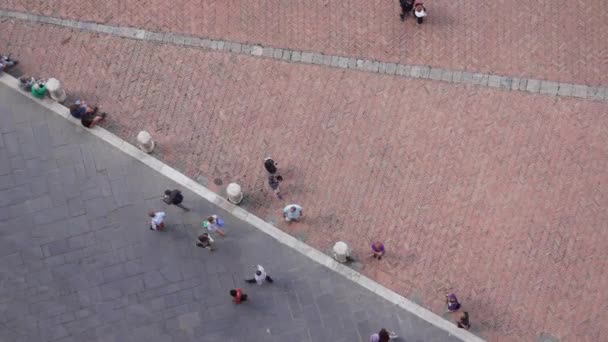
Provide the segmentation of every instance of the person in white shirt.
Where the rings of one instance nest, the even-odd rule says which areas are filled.
[[[163,230],[164,228],[164,220],[166,215],[165,212],[149,212],[149,217],[151,217],[150,230]]]
[[[257,283],[258,285],[262,285],[265,279],[268,283],[273,283],[273,279],[266,273],[262,265],[256,265],[256,270],[254,274],[254,278],[244,280],[249,283]]]
[[[417,22],[417,24],[422,24],[424,20],[424,19],[427,15],[426,9],[423,4],[422,2],[416,2],[414,6],[413,13],[416,18]]]

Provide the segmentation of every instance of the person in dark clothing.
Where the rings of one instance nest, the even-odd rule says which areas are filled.
[[[203,233],[202,235],[198,236],[196,246],[209,249],[210,251],[214,251],[214,241],[208,233]]]
[[[399,0],[399,1],[401,8],[402,11],[400,15],[401,20],[404,21],[408,14],[412,11],[413,11],[414,4],[414,0]]]
[[[96,114],[99,108],[95,107],[89,107],[84,101],[78,100],[76,102],[69,107],[70,111],[70,113],[73,117],[77,119],[81,119],[84,114],[88,112],[89,113]]]
[[[272,158],[268,157],[264,160],[264,166],[268,173],[269,173],[272,175],[273,175],[277,172],[277,168],[276,166],[277,164]]]
[[[170,205],[174,205],[184,210],[185,211],[189,211],[190,209],[182,205],[183,197],[180,190],[176,189],[172,190],[165,190],[164,194],[163,199],[164,202]]]
[[[283,177],[279,175],[270,174],[268,180],[269,185],[271,188],[275,193],[278,199],[282,199],[279,186],[282,181],[283,181]]]
[[[468,330],[470,329],[470,326],[469,315],[467,311],[464,311],[459,314],[459,318],[457,322],[458,329],[459,328],[460,328]]]
[[[230,290],[230,295],[235,299],[233,299],[236,304],[239,304],[245,301],[247,301],[248,297],[247,294],[243,293],[242,289],[240,288],[236,288],[238,289],[234,289]]]
[[[85,127],[90,129],[92,128],[106,117],[106,113],[97,114],[92,112],[86,112],[82,114],[81,120],[81,124]]]

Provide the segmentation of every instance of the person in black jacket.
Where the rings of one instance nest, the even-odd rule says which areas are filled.
[[[172,190],[165,190],[164,194],[163,199],[164,202],[170,205],[174,205],[184,210],[185,211],[189,211],[190,209],[182,205],[183,197],[180,190],[176,189]]]
[[[399,0],[402,12],[400,15],[401,20],[404,21],[408,14],[408,13],[412,12],[414,5],[414,0]]]
[[[268,173],[269,173],[272,175],[276,174],[277,170],[276,164],[277,166],[277,164],[272,158],[268,157],[264,159],[264,166]]]

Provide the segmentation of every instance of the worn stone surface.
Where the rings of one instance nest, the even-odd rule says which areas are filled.
[[[28,170],[30,179],[19,185],[13,181],[25,170],[20,166],[3,170],[0,177],[0,291],[3,297],[1,314],[0,339],[8,341],[232,341],[368,341],[369,335],[383,327],[390,327],[409,341],[457,341],[453,337],[387,302],[366,290],[286,247],[186,190],[184,203],[193,210],[186,213],[175,207],[168,207],[160,200],[163,189],[176,187],[173,182],[61,118],[43,109],[25,97],[0,84],[0,109],[1,141],[9,140],[14,132],[21,138],[17,149],[9,151],[6,144],[0,146],[0,156],[22,157],[28,161],[51,161],[52,166]],[[226,222],[227,238],[216,237],[217,251],[211,252],[194,246],[195,237],[203,231],[200,224],[206,215],[218,213]],[[248,285],[243,279],[252,277],[256,263],[264,265],[275,281],[272,285]],[[156,232],[148,230],[147,210],[167,211],[166,232]],[[249,296],[249,301],[239,306],[232,304],[228,290],[241,286]],[[84,211],[69,212],[65,209],[72,200],[85,204]],[[33,179],[44,179],[49,185],[47,191],[38,192]],[[36,131],[35,138],[27,132]],[[30,146],[36,153],[30,156]]]
[[[441,314],[444,309],[441,292],[454,290],[475,316],[475,328],[489,340],[534,340],[543,333],[565,340],[599,340],[600,333],[607,330],[598,303],[605,303],[606,265],[596,260],[606,260],[605,214],[601,209],[608,204],[604,194],[606,159],[606,103],[481,87],[490,82],[488,75],[465,71],[458,76],[465,85],[416,79],[249,57],[230,53],[132,40],[8,20],[1,24],[0,36],[12,53],[22,59],[21,71],[43,77],[59,75],[70,95],[98,104],[110,113],[106,127],[131,142],[142,128],[151,131],[160,144],[155,155],[221,194],[223,184],[238,180],[248,195],[242,206],[325,252],[338,239],[350,240],[357,254],[366,256],[371,240],[383,239],[392,254],[380,266],[362,258],[362,273]],[[285,199],[303,204],[309,219],[296,226],[283,225],[274,204],[282,206],[268,190],[260,160],[270,154],[280,163]],[[7,132],[3,137],[8,156],[1,156],[0,170],[27,169],[27,161],[38,153],[30,142],[33,132]],[[79,206],[71,201],[56,214],[60,216],[85,211],[96,217],[89,225],[103,225],[101,210],[109,204],[95,198],[95,192],[86,192],[91,198]],[[81,190],[75,187],[58,188],[57,182],[46,184],[35,178],[31,191],[47,192],[52,200],[69,200]],[[529,84],[524,76],[511,83],[511,89],[540,91],[540,82]],[[557,92],[580,96],[583,89],[562,82]],[[57,217],[46,211],[31,218],[37,222],[52,225]],[[396,74],[413,75],[412,67],[399,64]],[[428,77],[431,69],[421,66],[415,70],[417,77]],[[30,180],[27,172],[14,175],[17,185]],[[22,208],[9,206],[4,211],[10,219]],[[346,67],[356,69],[357,58],[347,58]],[[111,170],[111,181],[120,176],[121,170]],[[44,253],[52,253],[65,247],[58,244]],[[11,154],[22,146],[22,157]],[[105,289],[104,296],[114,296],[112,289]],[[110,189],[120,189],[120,184],[109,184]],[[41,169],[53,166],[40,161]],[[132,202],[128,197],[115,205]],[[40,64],[39,55],[49,56]],[[605,98],[604,90],[594,96]]]
[[[369,1],[359,0],[346,4],[340,1],[310,0],[305,3],[296,1],[274,0],[253,3],[247,0],[207,1],[178,0],[170,2],[163,0],[150,0],[143,3],[137,0],[112,1],[101,4],[94,0],[54,0],[40,1],[4,0],[0,7],[22,12],[158,31],[169,31],[188,35],[209,37],[243,43],[255,43],[283,48],[417,65],[431,65],[439,68],[496,74],[596,86],[608,84],[608,44],[604,44],[608,30],[608,13],[606,2],[602,0],[588,0],[580,13],[553,10],[566,7],[571,3],[564,0],[527,2],[489,1],[480,6],[477,0],[436,0],[425,4],[430,14],[423,25],[416,27],[414,20],[400,21],[398,1]],[[552,13],[540,17],[537,13]]]

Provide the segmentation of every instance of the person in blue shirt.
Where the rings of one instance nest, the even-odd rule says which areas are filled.
[[[283,209],[283,215],[286,221],[290,222],[294,221],[298,221],[303,215],[302,207],[300,205],[294,204],[290,204]]]

